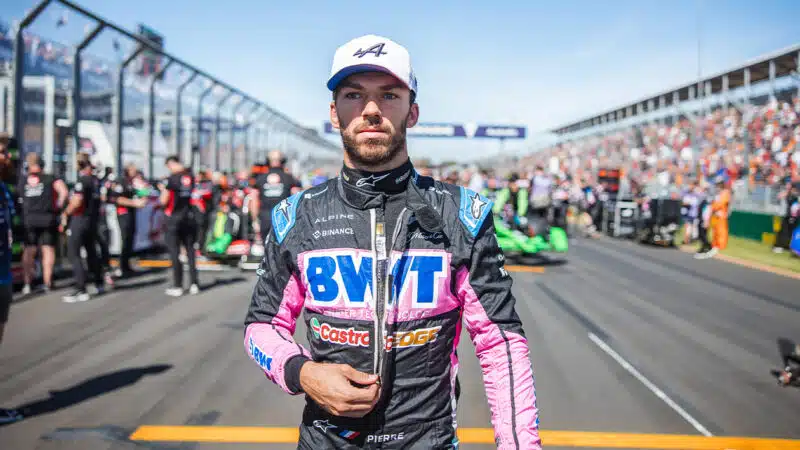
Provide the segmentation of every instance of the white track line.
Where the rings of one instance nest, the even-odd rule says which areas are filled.
[[[588,335],[593,342],[622,366],[626,370],[659,398],[662,400],[695,428],[699,432],[705,436],[710,437],[714,435],[711,432],[654,384],[643,375],[634,367],[614,350],[605,342],[594,334],[590,332]]]

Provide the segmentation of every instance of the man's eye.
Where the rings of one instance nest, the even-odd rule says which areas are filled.
[[[393,100],[398,98],[399,97],[395,94],[391,93],[385,93],[384,95],[384,99],[389,100]]]
[[[345,96],[348,99],[358,99],[361,97],[360,93],[356,92],[348,92],[350,93],[346,93]]]

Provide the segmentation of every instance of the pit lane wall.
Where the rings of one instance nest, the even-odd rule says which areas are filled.
[[[734,210],[729,217],[729,234],[734,236],[762,242],[768,245],[773,245],[777,235],[781,229],[782,217],[777,215],[739,210]]]

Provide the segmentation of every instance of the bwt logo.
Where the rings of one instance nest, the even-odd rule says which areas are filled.
[[[326,250],[304,255],[304,276],[314,304],[327,307],[344,306],[355,308],[364,308],[369,304],[375,304],[372,296],[373,286],[374,259],[371,252],[350,250],[340,251]],[[389,304],[409,292],[413,301],[411,306],[415,308],[435,308],[440,294],[450,288],[444,283],[450,273],[445,251],[413,250],[405,254],[392,258],[390,269],[394,277]]]
[[[274,358],[267,356],[257,345],[256,346],[251,336],[249,340],[249,349],[252,356],[256,363],[266,371],[271,373],[271,365]]]

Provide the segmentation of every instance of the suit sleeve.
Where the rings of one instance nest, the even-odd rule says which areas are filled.
[[[533,373],[527,341],[523,331],[521,322],[515,310],[515,299],[511,292],[512,280],[503,267],[504,258],[496,238],[492,214],[488,213],[471,243],[471,256],[467,266],[459,270],[457,279],[459,296],[464,305],[464,321],[479,358],[498,449],[540,449],[539,424]]]
[[[289,238],[280,244],[276,241],[275,234],[270,230],[265,245],[265,255],[257,272],[259,276],[253,292],[250,306],[245,321],[245,338],[244,342],[247,354],[263,370],[267,377],[288,393],[293,395],[301,393],[299,373],[304,362],[310,359],[310,353],[293,339],[297,317],[301,313],[306,293],[291,258],[291,252],[286,249]]]

